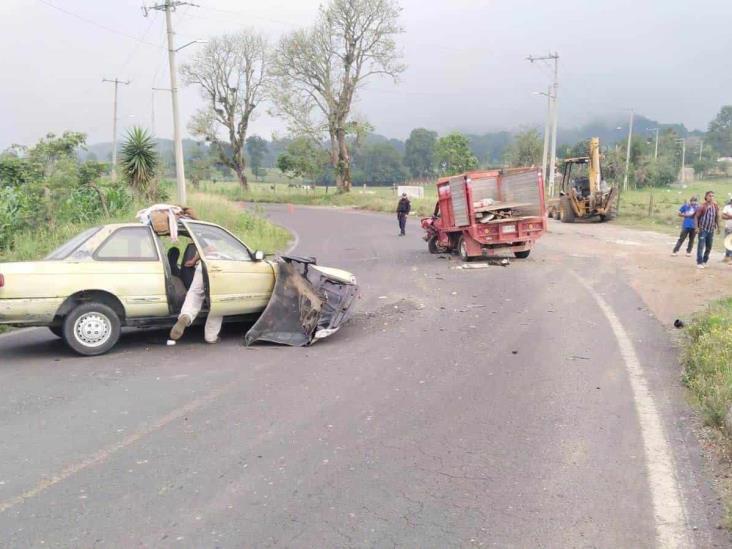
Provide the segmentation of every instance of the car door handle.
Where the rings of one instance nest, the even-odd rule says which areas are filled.
[[[212,266],[207,269],[211,272],[221,272],[222,270],[222,268],[217,266]]]

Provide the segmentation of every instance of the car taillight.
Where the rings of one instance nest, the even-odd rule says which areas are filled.
[[[4,279],[4,275],[0,274],[0,288],[4,287],[5,280]]]

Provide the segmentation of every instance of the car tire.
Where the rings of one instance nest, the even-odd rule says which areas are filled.
[[[50,326],[48,327],[50,332],[54,335],[58,337],[63,339],[64,337],[63,325],[59,325],[57,326]]]
[[[66,316],[63,326],[64,339],[69,347],[79,354],[86,356],[94,356],[103,354],[110,350],[118,341],[121,331],[121,322],[116,312],[110,307],[102,303],[94,302],[87,302],[79,305]]]
[[[428,249],[431,254],[438,254],[439,252],[437,245],[437,238],[438,237],[434,236],[428,240]]]
[[[468,262],[472,259],[468,254],[466,245],[464,237],[461,236],[458,241],[457,251],[462,261]]]
[[[514,256],[517,258],[521,259],[525,259],[529,257],[531,250],[526,250],[524,251],[520,251],[514,252]]]

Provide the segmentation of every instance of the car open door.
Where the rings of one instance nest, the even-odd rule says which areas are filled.
[[[275,280],[274,269],[270,263],[255,259],[251,251],[231,233],[216,225],[184,219],[183,223],[196,245],[207,272],[210,297],[210,311],[220,316],[228,316],[260,312],[266,307],[272,292]]]

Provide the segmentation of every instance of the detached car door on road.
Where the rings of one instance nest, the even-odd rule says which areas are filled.
[[[260,312],[266,307],[272,292],[275,280],[274,268],[269,262],[255,259],[251,251],[235,237],[225,230],[217,226],[201,222],[183,221],[199,251],[208,275],[210,298],[210,311],[217,315],[228,316]]]

